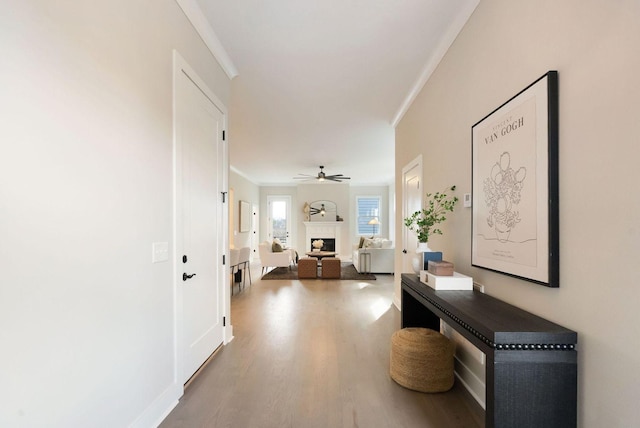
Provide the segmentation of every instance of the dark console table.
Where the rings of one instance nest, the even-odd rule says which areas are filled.
[[[426,327],[439,331],[441,319],[456,330],[486,355],[486,403],[485,428],[565,428],[577,426],[577,333],[478,291],[437,291],[420,282],[415,274],[402,274],[402,327]]]

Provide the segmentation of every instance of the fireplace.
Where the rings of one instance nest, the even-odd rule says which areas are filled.
[[[310,243],[311,248],[313,248],[313,241],[320,239],[323,240],[324,244],[322,248],[321,247],[321,251],[330,251],[335,252],[336,250],[336,239],[334,238],[311,238]]]
[[[341,239],[341,229],[345,222],[332,221],[334,222],[304,222],[306,230],[306,236],[305,241],[307,244],[305,251],[309,251],[313,248],[311,243],[317,239],[322,239],[326,247],[322,249],[331,248],[338,253],[345,250],[344,243]],[[333,247],[328,247],[329,244]]]

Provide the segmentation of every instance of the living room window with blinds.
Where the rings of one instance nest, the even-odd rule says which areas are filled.
[[[381,198],[378,196],[358,196],[356,199],[357,225],[357,234],[363,236],[376,236],[380,234],[380,225],[381,221],[380,216],[380,210]]]

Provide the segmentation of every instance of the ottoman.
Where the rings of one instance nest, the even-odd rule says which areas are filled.
[[[302,258],[298,260],[298,279],[313,279],[317,278],[317,260],[314,258]]]
[[[338,258],[323,258],[321,261],[321,277],[325,279],[341,279],[341,260]]]
[[[403,387],[422,392],[443,392],[451,389],[454,383],[454,360],[455,346],[450,340],[440,333],[426,328],[405,328],[395,332],[392,336],[390,358],[390,374],[392,379]]]

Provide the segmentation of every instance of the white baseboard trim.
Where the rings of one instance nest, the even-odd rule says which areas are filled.
[[[401,298],[394,294],[393,303],[398,310],[401,311],[402,311],[401,304]]]
[[[468,391],[476,401],[480,404],[482,408],[486,410],[486,399],[485,395],[486,387],[485,383],[480,379],[464,364],[457,358],[455,358],[456,368],[454,372],[456,377]]]
[[[141,428],[158,427],[166,417],[175,407],[178,403],[179,398],[183,395],[183,388],[180,384],[174,383],[155,399],[135,421],[130,426],[130,428]]]
[[[233,326],[231,325],[226,325],[228,326],[224,327],[224,345],[228,344],[229,343],[234,339],[233,330]]]

